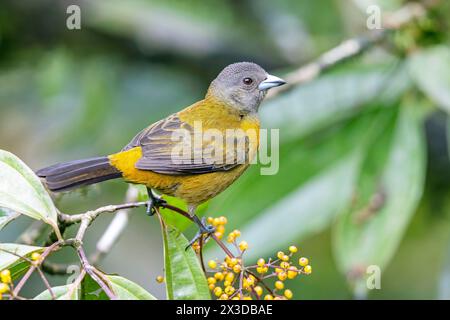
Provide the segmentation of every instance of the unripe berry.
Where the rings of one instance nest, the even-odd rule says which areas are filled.
[[[277,257],[280,259],[283,259],[281,258],[285,255],[284,252],[280,251],[277,253]]]
[[[273,296],[269,294],[267,294],[266,296],[265,294],[264,300],[273,300]]]
[[[212,283],[208,285],[210,291],[211,289],[211,291],[214,290],[215,286],[216,288],[215,284]]]
[[[234,273],[230,273],[232,272],[228,273],[227,272],[226,278],[225,276],[226,281],[232,282],[234,279]]]
[[[235,288],[231,286],[227,286],[224,291],[226,291],[224,292],[228,295],[232,295],[235,291]]]
[[[241,251],[244,251],[248,249],[248,243],[246,241],[242,241],[239,243],[239,247]]]
[[[288,269],[290,265],[289,264],[289,263],[284,261],[280,263],[280,267],[283,269]]]
[[[219,218],[220,224],[224,225],[228,223],[226,222],[228,222],[226,217],[222,216],[220,217]]]
[[[258,266],[263,267],[265,264],[265,260],[263,258],[259,258],[261,259],[258,259],[257,264]]]
[[[208,217],[207,220],[208,224],[213,224],[214,220],[214,218],[212,217]]]
[[[227,242],[231,243],[235,241],[235,238],[234,234],[232,234],[232,233],[228,235],[227,238]]]
[[[219,299],[222,300],[228,300],[228,295],[226,294],[222,294]]]
[[[298,251],[297,247],[292,245],[292,246],[289,247],[289,251],[292,253],[296,253]]]
[[[160,276],[158,276],[157,275],[156,280],[158,283],[163,283],[164,281],[164,277]]]
[[[215,290],[213,291],[215,296],[220,297],[222,294],[222,289],[221,287],[217,287],[213,289]]]
[[[293,295],[292,291],[288,289],[287,288],[284,292],[284,296],[288,299],[292,299]]]
[[[295,277],[299,274],[298,273],[297,271],[289,270],[288,269],[287,274],[288,279],[292,279],[297,278]]]
[[[209,277],[207,280],[208,284],[214,284],[218,281],[213,277]]]
[[[5,293],[9,292],[9,287],[8,285],[4,283],[0,283],[0,295]]]
[[[208,261],[208,265],[211,269],[215,269],[217,266],[217,265],[216,261],[212,260],[210,260]]]
[[[241,265],[239,264],[235,265],[233,268],[233,272],[238,273],[240,273],[242,269]]]
[[[235,229],[233,232],[233,233],[236,238],[239,237],[240,237],[241,233],[239,230]]]
[[[222,281],[224,278],[224,276],[222,272],[218,272],[214,274],[214,278],[219,281]]]
[[[276,281],[275,284],[275,288],[279,290],[282,290],[284,287],[284,283],[281,281]]]
[[[308,258],[305,257],[301,257],[299,260],[299,265],[303,267],[304,267],[309,264],[309,262]]]
[[[312,272],[312,267],[309,265],[308,265],[304,267],[304,272],[307,274],[311,274]]]
[[[33,252],[35,253],[32,253],[31,258],[31,260],[36,261],[40,260],[41,259],[41,255],[37,252]]]
[[[263,292],[263,290],[261,286],[258,286],[254,287],[254,290],[258,296],[261,296]]]
[[[11,275],[10,270],[7,269],[3,270],[0,274],[0,278],[1,282],[8,284],[11,283],[12,279],[11,280]]]
[[[278,275],[278,279],[281,281],[283,281],[287,279],[287,275],[286,272],[282,271],[284,272],[280,272]]]

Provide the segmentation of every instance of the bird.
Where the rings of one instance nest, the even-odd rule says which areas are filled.
[[[192,219],[199,227],[199,232],[191,243],[204,234],[210,234],[215,231],[213,227],[205,224],[195,213],[197,207],[222,192],[242,175],[256,155],[259,147],[259,138],[260,122],[258,115],[258,110],[268,90],[286,84],[284,80],[268,73],[260,66],[251,62],[238,62],[226,66],[210,84],[204,98],[182,110],[152,124],[140,132],[120,151],[106,156],[96,157],[60,163],[35,171],[51,192],[62,192],[112,179],[120,178],[129,183],[146,185],[148,194],[147,212],[150,216],[156,212],[156,208],[166,203],[161,194],[180,198],[188,204],[188,212]],[[212,132],[216,139],[202,137],[202,132]],[[227,144],[227,132],[240,132],[231,136],[231,143]],[[217,138],[217,134],[226,136]],[[237,150],[239,144],[241,150]]]

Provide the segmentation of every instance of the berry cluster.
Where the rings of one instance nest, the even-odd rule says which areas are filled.
[[[231,243],[236,249],[239,254],[235,257],[226,256],[224,260],[220,262],[213,260],[208,261],[209,272],[211,276],[207,278],[209,288],[216,297],[221,300],[249,300],[254,299],[277,300],[293,299],[293,292],[285,287],[285,281],[294,279],[300,274],[308,275],[312,273],[312,268],[309,263],[309,259],[305,257],[299,257],[297,266],[293,261],[294,255],[298,253],[297,247],[293,246],[289,246],[289,254],[279,250],[276,259],[270,259],[266,262],[262,257],[258,260],[256,265],[245,266],[243,256],[249,246],[246,241],[237,241],[241,234],[240,230],[235,230],[227,235],[227,242]],[[214,218],[210,217],[206,220],[216,228],[216,236],[220,239],[224,236],[227,219],[223,217]],[[275,279],[274,287],[270,288],[266,283],[269,279]]]
[[[0,272],[0,300],[4,299],[3,298],[3,295],[12,292],[14,284],[13,284],[11,275],[11,271],[9,269],[5,269]],[[41,255],[39,253],[35,252],[31,255],[31,261],[27,259],[30,263],[39,263],[41,259]]]

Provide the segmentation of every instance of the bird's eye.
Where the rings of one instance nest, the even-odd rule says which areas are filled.
[[[247,85],[249,85],[253,83],[253,80],[250,78],[247,77],[243,79],[243,83]]]

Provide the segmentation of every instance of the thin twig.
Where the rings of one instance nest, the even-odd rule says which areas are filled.
[[[78,246],[76,249],[84,270],[85,270],[88,275],[98,284],[108,297],[112,300],[116,300],[117,298],[115,294],[113,293],[111,289],[105,282],[98,274],[99,272],[96,268],[91,265],[87,259],[86,255],[82,246]]]
[[[13,292],[13,296],[18,296],[19,293],[22,288],[36,269],[40,263],[36,262],[31,265],[31,266],[27,272],[21,279],[15,288]],[[58,241],[53,244],[45,249],[41,256],[41,261],[44,261],[49,254],[53,251],[60,247],[61,243],[61,242]]]
[[[418,3],[412,2],[407,4],[398,10],[386,16],[383,23],[383,28],[373,30],[364,36],[355,37],[344,41],[339,45],[324,53],[312,62],[301,67],[287,74],[284,78],[288,83],[283,86],[275,88],[268,92],[266,99],[270,99],[275,97],[284,92],[288,91],[301,84],[312,81],[324,72],[333,67],[363,53],[385,39],[389,31],[399,29],[414,20],[425,16],[428,8],[438,5],[439,0],[432,3]]]

